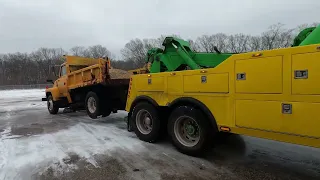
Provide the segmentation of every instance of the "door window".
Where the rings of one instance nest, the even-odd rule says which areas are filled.
[[[60,76],[62,76],[66,75],[66,66],[64,64],[61,68]]]

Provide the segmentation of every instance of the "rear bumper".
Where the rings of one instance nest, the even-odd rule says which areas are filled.
[[[47,98],[42,98],[42,101],[47,101]]]

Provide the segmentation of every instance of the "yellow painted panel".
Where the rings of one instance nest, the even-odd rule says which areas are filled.
[[[235,60],[235,76],[245,73],[245,79],[241,80],[236,79],[235,84],[237,93],[274,93],[281,94],[282,92],[283,86],[282,82],[283,60],[282,56],[277,56],[273,57],[268,57],[252,59],[242,60]]]
[[[68,91],[68,87],[67,82],[68,78],[67,80],[67,75],[63,76],[61,76],[57,81],[57,85],[59,92],[59,97],[65,97]]]
[[[276,131],[279,132],[281,131],[282,123],[282,118],[283,114],[282,113],[281,102],[275,101],[266,101],[244,100],[236,100],[235,105],[236,110],[235,117],[236,125],[242,127],[272,131]]]
[[[215,93],[228,93],[229,91],[229,80],[228,73],[220,73],[216,74],[204,74],[186,75],[183,77],[184,87],[184,92],[196,92]]]
[[[167,89],[168,93],[182,93],[183,91],[183,76],[179,75],[172,75],[167,77]]]
[[[160,76],[153,76],[149,77],[146,75],[144,75],[136,79],[136,87],[138,91],[145,91],[143,92],[152,91],[164,91],[164,78]]]
[[[292,114],[288,114],[288,116],[285,116],[284,121],[283,131],[289,133],[305,136],[317,137],[320,138],[320,118],[319,113],[320,107],[320,103],[295,102],[292,102]]]
[[[319,81],[320,77],[320,69],[319,62],[320,52],[317,52],[313,53],[297,54],[292,56],[292,94],[301,94],[305,95],[320,94],[320,85]],[[295,78],[295,71],[304,71],[304,73],[306,69],[307,71],[307,78]]]
[[[293,102],[285,103],[291,105],[292,111],[290,114],[284,114],[282,111],[282,102],[278,101],[266,101],[244,100],[236,100],[236,125],[240,127],[271,131],[300,136],[320,137],[320,133],[319,129],[320,125],[320,117],[318,116],[318,112],[320,108],[320,103]]]

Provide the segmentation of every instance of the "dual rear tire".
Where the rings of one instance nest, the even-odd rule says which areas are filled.
[[[207,117],[198,109],[194,108],[190,106],[181,106],[177,107],[172,111],[170,115],[166,126],[162,125],[167,121],[161,120],[159,112],[155,106],[146,102],[142,102],[135,106],[132,112],[131,124],[133,129],[135,133],[139,139],[148,142],[156,142],[162,136],[163,128],[167,128],[167,129],[172,141],[172,144],[181,152],[193,156],[197,156],[201,155],[210,148],[210,142],[212,131],[211,125]]]
[[[101,101],[97,93],[91,91],[87,93],[85,100],[85,108],[87,113],[90,118],[95,119],[99,116],[101,115],[103,117],[109,116],[111,113],[111,109],[108,108],[108,106],[103,104],[106,101]]]

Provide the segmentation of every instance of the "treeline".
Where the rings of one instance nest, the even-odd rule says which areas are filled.
[[[30,53],[10,53],[0,55],[0,85],[40,84],[45,82],[49,75],[49,65],[58,65],[62,63],[60,57],[65,54],[97,58],[107,56],[111,58],[113,67],[127,70],[142,67],[145,61],[146,52],[153,47],[162,47],[161,44],[166,36],[163,35],[155,39],[134,39],[128,42],[121,51],[122,58],[116,58],[114,54],[105,47],[100,45],[96,45],[87,47],[80,46],[76,46],[67,51],[60,48],[42,48]],[[222,52],[238,53],[287,47],[291,46],[295,36],[304,28],[317,25],[319,23],[305,24],[301,25],[295,28],[288,29],[282,24],[278,23],[270,26],[267,30],[258,35],[250,35],[241,33],[229,35],[223,33],[219,33],[210,35],[203,35],[193,40],[188,39],[193,50],[199,52],[214,52],[214,45]],[[177,35],[170,35],[175,36],[180,37]]]

